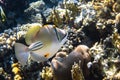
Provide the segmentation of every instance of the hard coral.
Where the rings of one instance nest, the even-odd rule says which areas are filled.
[[[74,63],[74,65],[72,65],[72,71],[71,69],[72,79],[75,80],[84,80],[83,74],[81,69],[79,65],[80,64]]]
[[[10,66],[12,66],[12,72],[13,72],[15,76],[14,75],[14,80],[22,80],[24,78],[20,75],[22,74],[19,63],[14,63]]]
[[[114,28],[114,31],[112,37],[112,43],[114,46],[114,47],[118,49],[119,52],[120,50],[120,36],[116,28]]]
[[[120,23],[120,13],[118,13],[115,17],[115,26],[118,27],[119,27]]]
[[[87,67],[87,64],[91,59],[90,55],[88,51],[89,51],[89,48],[87,46],[83,45],[78,45],[80,46],[77,46],[73,52],[71,52],[67,57],[64,52],[58,53],[60,55],[58,55],[54,58],[53,59],[51,65],[52,63],[52,67],[54,76],[53,80],[72,80],[71,73],[72,65],[75,63],[73,62],[79,63],[79,61],[81,61],[81,65],[80,66],[83,72],[83,74],[85,78],[86,79],[87,79],[89,75],[89,71]]]
[[[112,10],[115,12],[120,12],[120,11],[119,7],[120,9],[120,4],[118,0],[117,3],[116,1],[112,7]]]
[[[113,0],[104,0],[104,5],[109,7],[113,7],[111,6],[113,5],[115,1]]]
[[[52,72],[51,68],[49,67],[43,67],[43,69],[41,73],[40,72],[41,77],[45,80],[52,80],[53,75]]]

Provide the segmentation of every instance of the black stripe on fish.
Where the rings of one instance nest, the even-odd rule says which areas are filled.
[[[31,51],[34,51],[42,48],[43,47],[43,43],[39,41],[34,43],[29,47],[30,52]]]
[[[60,37],[58,33],[56,28],[54,26],[53,28],[57,37],[58,41],[60,41]]]

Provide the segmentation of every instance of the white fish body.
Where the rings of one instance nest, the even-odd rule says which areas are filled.
[[[17,59],[19,60],[22,65],[26,65],[25,64],[28,59],[29,54],[32,60],[41,62],[45,61],[55,55],[55,54],[61,47],[66,41],[67,39],[67,35],[68,35],[65,31],[58,28],[54,28],[52,27],[54,26],[50,25],[46,27],[44,27],[34,33],[32,33],[29,37],[29,34],[26,34],[26,42],[27,44],[31,44],[28,48],[27,52],[26,49],[25,51],[26,46],[22,44],[18,43],[15,44],[15,51]],[[25,48],[21,48],[19,51],[19,49],[21,46]],[[41,42],[43,45],[38,45]],[[24,56],[26,57],[22,60],[21,60],[23,57]],[[30,33],[30,31],[27,32]],[[37,44],[38,46],[36,46]]]
[[[32,59],[35,61],[39,61],[42,62],[47,60],[47,58],[39,55],[38,54],[34,55],[34,51],[33,53],[32,51],[42,48],[44,46],[42,44],[37,46],[36,46],[38,43],[38,41],[36,45],[36,43],[31,44],[28,48],[27,46],[20,43],[15,43],[15,53],[17,54],[15,54],[17,58],[22,65],[26,65],[27,61],[28,61],[28,57],[32,58],[33,55],[36,59],[37,60]],[[20,47],[21,47],[21,48],[20,49]]]

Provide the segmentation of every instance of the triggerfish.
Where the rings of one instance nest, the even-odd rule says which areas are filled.
[[[27,62],[29,57],[34,61],[42,62],[47,60],[55,55],[55,54],[67,40],[68,32],[65,30],[64,30],[57,28],[53,25],[46,25],[42,27],[41,25],[37,24],[32,24],[30,28],[30,30],[29,28],[25,36],[25,39],[26,43],[30,46],[27,46],[23,44],[19,43],[15,43],[15,53],[16,57],[21,64],[21,65],[25,66],[23,65],[26,65]]]

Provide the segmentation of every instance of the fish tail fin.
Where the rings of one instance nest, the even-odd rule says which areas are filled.
[[[26,65],[26,63],[27,63],[30,52],[28,51],[28,47],[20,43],[15,43],[15,47],[14,45],[15,51],[15,55],[18,60],[22,66]]]

